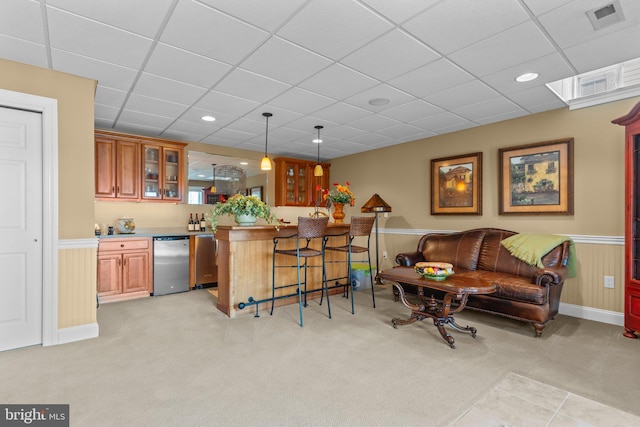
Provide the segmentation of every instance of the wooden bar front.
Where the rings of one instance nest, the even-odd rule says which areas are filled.
[[[237,307],[239,303],[248,303],[250,296],[256,301],[271,298],[272,275],[273,238],[278,236],[283,237],[297,233],[297,226],[293,225],[276,227],[270,225],[245,227],[235,226],[218,226],[215,236],[218,242],[218,299],[217,308],[231,318],[241,314],[254,314],[255,305],[249,305],[242,310]],[[347,276],[347,262],[333,263],[327,262],[327,276],[330,286],[335,283],[332,278]],[[297,283],[297,268],[282,268],[276,271],[276,285]],[[321,268],[309,268],[307,290],[321,289]],[[328,234],[339,234],[348,232],[350,224],[329,224]],[[326,261],[345,260],[347,255],[330,250],[326,255]],[[277,265],[295,265],[295,258],[278,255]],[[329,245],[347,244],[347,236],[330,237]],[[280,241],[278,248],[295,248],[295,238]],[[298,303],[297,297],[276,300],[275,306]],[[296,287],[276,291],[276,297],[295,292]],[[321,266],[321,257],[309,258],[309,265]],[[311,247],[321,249],[321,239],[313,239]],[[259,311],[270,309],[271,302],[259,304]],[[319,291],[308,295],[309,300],[321,297]],[[331,294],[343,292],[339,289],[333,289]],[[301,246],[306,243],[302,239]],[[345,284],[345,278],[340,282]]]

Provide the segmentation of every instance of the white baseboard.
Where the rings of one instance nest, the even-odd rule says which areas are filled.
[[[560,303],[559,308],[559,314],[590,320],[606,323],[619,326],[624,326],[624,313],[600,309],[564,303]]]
[[[86,339],[95,338],[99,336],[99,326],[96,322],[92,324],[89,324],[71,327],[58,330],[58,344],[63,344],[82,340]]]

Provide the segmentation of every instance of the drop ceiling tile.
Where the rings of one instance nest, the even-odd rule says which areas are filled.
[[[180,1],[177,6],[161,36],[160,40],[168,44],[203,55],[209,58],[235,65],[254,50],[256,46],[266,40],[269,35],[268,33],[223,14],[207,6],[191,1]]]
[[[449,112],[444,112],[442,113],[427,117],[409,123],[412,125],[428,131],[437,132],[447,127],[467,125],[469,121],[454,114]]]
[[[302,113],[303,114],[309,114],[326,107],[335,103],[335,100],[314,93],[306,90],[295,87],[270,101],[269,104],[285,109]]]
[[[253,136],[260,135],[264,135],[266,128],[266,122],[262,116],[259,120],[256,115],[256,119],[242,118],[235,120],[224,128],[232,130],[240,131],[251,134],[253,138]],[[270,119],[269,125],[271,130],[272,123]]]
[[[565,49],[565,53],[567,57],[575,67],[579,73],[588,72],[600,68],[640,57],[640,43],[631,43],[619,41],[640,40],[640,25],[635,26],[623,29],[614,34],[609,34]]]
[[[380,112],[408,102],[415,100],[415,97],[385,84],[381,84],[366,90],[346,99],[345,102],[372,112]],[[381,106],[376,106],[369,104],[369,101],[376,98],[382,98],[390,100],[388,104]]]
[[[262,28],[270,32],[275,30],[283,24],[299,7],[305,3],[305,0],[278,0],[277,6],[270,2],[266,2],[263,0],[245,0],[241,1],[233,0],[200,0],[204,3],[244,21]]]
[[[334,99],[341,100],[356,94],[366,89],[376,86],[379,82],[361,73],[338,63],[335,63],[299,84],[301,88],[316,92]]]
[[[216,131],[238,119],[237,116],[225,114],[217,112],[214,113],[210,111],[192,107],[187,110],[182,114],[179,117],[181,121],[199,124],[207,124],[212,132]],[[212,122],[206,122],[201,119],[206,115],[212,115],[217,119]]]
[[[253,111],[249,114],[245,116],[245,118],[261,122],[266,124],[265,116],[261,115],[265,112],[270,112],[273,116],[269,118],[269,128],[270,130],[287,124],[304,116],[303,114],[274,106],[273,104],[263,104],[261,107]]]
[[[447,59],[440,59],[389,81],[390,85],[418,97],[424,97],[472,80],[475,78]]]
[[[168,45],[159,42],[154,49],[145,67],[146,72],[171,79],[183,82],[188,84],[209,89],[231,70],[231,66],[227,64],[217,61]]]
[[[258,107],[261,104],[258,102],[215,91],[209,91],[194,105],[201,109],[210,111],[211,112],[222,113],[238,117],[242,116]]]
[[[188,107],[184,104],[180,104],[161,99],[155,98],[134,93],[130,95],[125,106],[127,110],[151,114],[171,118],[176,118],[186,111]]]
[[[442,109],[422,100],[416,100],[385,111],[381,115],[403,122],[410,122],[417,119],[443,112]]]
[[[508,97],[519,106],[531,112],[536,112],[538,106],[551,104],[555,105],[554,109],[568,106],[548,88],[545,86],[540,86],[509,94]]]
[[[478,120],[502,114],[508,114],[516,112],[524,112],[521,108],[509,100],[501,97],[487,100],[474,104],[455,109],[452,112],[471,121],[477,122]]]
[[[238,131],[230,129],[226,127],[217,131],[213,134],[203,139],[204,142],[212,143],[217,145],[232,146],[237,143],[251,138],[256,135],[246,132]]]
[[[203,121],[199,124],[192,121],[177,120],[170,125],[167,129],[165,129],[164,133],[169,133],[174,132],[187,133],[198,137],[194,140],[199,140],[207,136],[212,134],[219,129],[216,128],[208,123]]]
[[[172,4],[173,0],[134,0],[85,1],[71,0],[47,0],[46,4],[51,8],[53,6],[84,17],[151,38],[155,37],[162,23]]]
[[[446,0],[440,2],[401,26],[443,55],[448,54],[473,44],[527,20],[528,16],[516,0],[492,0],[490,4],[484,2],[472,0]]]
[[[357,119],[362,118],[372,113],[368,111],[345,103],[336,103],[313,113],[313,116],[323,120],[326,120],[338,124],[344,124]]]
[[[80,55],[57,49],[51,49],[51,54],[52,64],[56,70],[93,79],[98,81],[99,85],[123,91],[128,91],[133,83],[137,74],[137,70],[130,68],[121,66],[100,60]]]
[[[547,12],[551,10],[562,6],[567,3],[574,1],[575,0],[523,0],[526,6],[537,16]]]
[[[269,138],[279,139],[285,141],[301,140],[305,140],[311,141],[316,135],[316,129],[311,129],[306,132],[296,129],[289,128],[282,126],[269,131]]]
[[[50,43],[52,48],[58,48],[69,52],[131,68],[138,68],[142,63],[151,45],[151,40],[135,34],[64,12],[54,8],[48,8],[48,25],[50,36]]]
[[[353,0],[324,0],[309,3],[296,15],[278,31],[278,35],[304,47],[335,60],[341,58],[391,29],[392,25]]]
[[[386,81],[438,59],[440,55],[400,30],[396,29],[387,33],[346,57],[341,62],[346,65],[359,70],[365,70],[366,74],[382,81]]]
[[[441,128],[440,128],[436,130],[439,134],[443,134],[455,132],[463,130],[472,128],[478,126],[475,123],[466,121],[467,122],[462,122],[458,124],[454,124],[454,125]]]
[[[6,59],[42,67],[48,67],[47,53],[44,45],[22,40],[15,39],[11,37],[0,34],[0,57]]]
[[[143,136],[154,137],[160,137],[163,130],[162,128],[158,128],[151,126],[143,125],[136,122],[130,123],[118,121],[114,126],[113,130],[117,132],[134,134]]]
[[[113,123],[113,119],[103,119],[97,116],[96,115],[94,122],[94,128],[97,129],[107,130],[111,130]]]
[[[95,102],[97,104],[101,104],[119,109],[123,104],[126,98],[127,92],[98,85],[96,89]]]
[[[555,49],[540,29],[532,22],[526,22],[468,47],[451,54],[450,58],[464,69],[476,76],[484,76],[516,65],[523,62],[527,62],[554,53]]]
[[[207,91],[203,88],[186,84],[181,82],[154,75],[147,73],[142,73],[135,85],[133,92],[140,95],[169,100],[186,105],[191,105]]]
[[[242,68],[274,79],[283,82],[291,84],[296,84],[327,67],[331,64],[331,61],[306,49],[300,47],[282,39],[277,37],[271,37],[268,41],[261,46],[246,59],[241,65]]]
[[[138,123],[144,126],[152,127],[158,129],[163,129],[170,125],[173,120],[173,118],[155,115],[139,112],[129,110],[125,109],[121,113],[118,119],[118,125],[120,125],[120,122],[125,123]]]
[[[524,116],[528,114],[528,111],[521,109],[515,111],[502,113],[503,114],[498,114],[494,116],[490,116],[474,120],[474,122],[480,125],[484,125],[498,122],[512,119]]]
[[[16,38],[22,39],[44,45],[45,41],[43,27],[39,2],[30,0],[3,0],[0,4],[0,34],[7,35]]]
[[[323,135],[339,140],[347,140],[352,138],[362,133],[361,129],[357,129],[347,125],[340,125],[336,126],[327,127],[327,129],[323,129]]]
[[[190,142],[198,142],[202,139],[202,135],[197,133],[193,133],[188,131],[180,131],[175,129],[169,128],[161,133],[159,136],[164,139],[175,141]],[[211,168],[210,164],[208,168]]]
[[[369,115],[369,116],[347,123],[351,127],[363,130],[369,132],[374,132],[394,126],[401,124],[399,121],[378,115]]]
[[[396,23],[401,23],[408,19],[413,17],[432,5],[436,4],[440,0],[395,0],[391,2],[387,0],[363,0],[363,2]]]
[[[411,140],[413,136],[417,135],[421,135],[425,131],[423,129],[407,124],[402,124],[390,127],[382,130],[377,133],[390,138],[407,141]]]
[[[96,103],[94,106],[94,115],[96,119],[99,119],[109,121],[111,126],[117,117],[120,111],[120,108],[102,104]]]
[[[365,133],[367,134],[362,134],[350,139],[350,141],[358,143],[370,148],[374,146],[378,146],[380,144],[388,144],[393,139],[376,133]]]
[[[537,105],[526,109],[533,114],[561,108],[567,108],[566,104],[558,98],[548,103],[542,104]]]
[[[432,104],[447,110],[454,110],[469,105],[478,103],[488,99],[495,98],[499,96],[497,92],[478,80],[474,80],[427,97],[424,99]]]
[[[237,97],[260,102],[265,102],[277,96],[291,87],[289,85],[240,69],[235,69],[230,73],[215,87],[216,91],[229,94]]]
[[[559,53],[554,53],[528,62],[485,76],[481,80],[502,94],[508,94],[524,90],[532,87],[541,86],[547,83],[572,76],[575,74],[570,66],[564,58]],[[519,83],[514,79],[518,76],[527,72],[535,72],[539,74],[538,78],[532,81]]]
[[[640,1],[621,1],[625,20],[597,31],[593,27],[586,13],[589,10],[612,3],[600,0],[582,0],[568,3],[538,17],[538,19],[548,33],[561,48],[566,48],[580,44],[615,33],[632,26],[637,26],[640,21]]]

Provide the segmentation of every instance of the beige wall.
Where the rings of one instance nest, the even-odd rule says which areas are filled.
[[[462,230],[479,227],[495,227],[524,232],[539,232],[587,236],[602,236],[620,238],[624,233],[624,128],[612,124],[611,120],[626,114],[640,99],[634,98],[579,110],[559,109],[529,116],[332,160],[332,181],[350,181],[357,198],[356,207],[347,210],[347,215],[355,215],[372,194],[377,193],[394,209],[387,218],[380,214],[379,225],[386,233],[380,236],[380,257],[386,249],[390,258],[381,261],[381,268],[392,267],[396,253],[415,250],[419,236],[403,234],[401,230]],[[568,137],[574,137],[574,215],[498,215],[498,149],[532,143],[555,140]],[[619,312],[623,311],[623,252],[621,244],[577,244],[578,277],[567,281],[562,301],[567,303]],[[482,216],[430,215],[430,159],[477,152],[483,152],[483,212]],[[603,275],[615,276],[616,289],[603,289]]]
[[[0,59],[0,88],[8,90],[57,99],[58,107],[58,193],[59,239],[78,239],[93,237],[94,209],[94,163],[93,159],[94,99],[96,84],[94,80]],[[96,323],[95,297],[96,281],[95,274],[83,275],[77,274],[78,271],[86,271],[88,259],[94,266],[96,249],[87,248],[81,249],[58,251],[58,328],[63,328]]]

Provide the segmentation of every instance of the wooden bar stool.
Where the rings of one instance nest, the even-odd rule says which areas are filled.
[[[303,303],[302,295],[304,292],[304,306],[307,306],[307,272],[308,268],[322,268],[322,296],[326,291],[327,295],[328,318],[331,318],[331,312],[327,284],[325,264],[325,250],[324,252],[325,241],[324,237],[326,233],[329,217],[324,217],[316,218],[298,217],[298,224],[297,233],[290,236],[282,237],[276,237],[273,239],[272,276],[272,301],[270,314],[273,314],[274,303],[276,298],[275,293],[276,289],[282,289],[295,286],[297,287],[297,295],[299,299],[299,321],[301,328],[303,325],[303,315],[302,311]],[[277,268],[297,268],[297,283],[276,286],[275,273]],[[296,258],[296,265],[276,265],[276,261],[277,255],[281,255]],[[278,244],[293,238],[296,242],[296,247],[288,249],[278,248]],[[322,261],[320,266],[308,266],[308,259],[313,257],[321,257]],[[321,249],[316,249],[309,247],[311,240],[321,238]],[[304,280],[302,280],[301,270],[304,270]],[[301,247],[301,242],[304,238],[305,245]],[[304,291],[301,290],[304,285]]]
[[[352,271],[352,261],[358,261],[352,259],[352,254],[366,253],[370,276],[372,280],[371,290],[372,294],[373,306],[375,309],[375,300],[370,250],[370,235],[376,217],[351,217],[349,231],[340,235],[348,235],[348,244],[340,246],[327,246],[326,243],[329,237],[325,237],[325,251],[335,251],[347,253],[347,261],[348,266],[346,279],[347,277],[349,284],[344,286],[350,286],[351,290],[351,302],[352,314],[354,314],[354,284],[351,279]],[[367,236],[367,243],[366,247],[353,244],[354,238],[359,236]],[[342,261],[332,261],[335,262],[344,262]],[[360,261],[366,261],[364,259]]]

